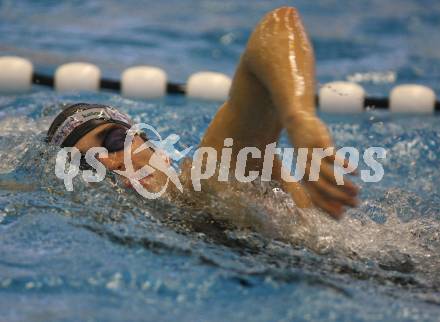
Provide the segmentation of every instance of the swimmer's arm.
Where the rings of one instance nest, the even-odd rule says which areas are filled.
[[[331,137],[326,127],[316,115],[314,98],[315,90],[314,58],[313,51],[297,11],[293,8],[285,7],[274,10],[266,15],[253,31],[234,77],[229,100],[221,107],[204,136],[201,145],[214,147],[220,153],[223,146],[223,139],[230,137],[234,139],[233,158],[240,149],[247,146],[256,146],[263,152],[266,145],[277,141],[283,128],[286,129],[290,140],[295,149],[302,148],[325,148],[334,146]],[[357,188],[348,180],[344,180],[344,185],[338,186],[333,174],[335,157],[328,157],[322,160],[319,181],[305,181],[304,185],[284,183],[285,188],[296,201],[305,194],[301,187],[305,186],[313,203],[335,217],[340,217],[345,206],[356,206]],[[263,158],[249,160],[247,169],[262,170]],[[310,171],[311,161],[309,157],[306,166],[306,178]]]

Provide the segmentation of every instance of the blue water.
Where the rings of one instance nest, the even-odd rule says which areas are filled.
[[[148,201],[119,187],[110,177],[100,184],[90,185],[77,179],[74,193],[68,193],[54,173],[54,153],[41,140],[61,102],[91,101],[117,105],[136,119],[154,125],[163,136],[178,133],[184,145],[196,145],[216,111],[218,103],[194,101],[179,96],[149,101],[130,100],[111,92],[58,94],[48,89],[35,86],[30,94],[0,96],[0,321],[314,321],[318,319],[340,321],[437,321],[440,313],[440,170],[440,124],[438,116],[401,116],[375,111],[356,116],[322,115],[340,146],[355,146],[362,150],[370,146],[384,146],[389,153],[384,163],[385,177],[379,184],[360,183],[362,190],[360,207],[349,211],[342,221],[334,222],[318,211],[308,211],[303,221],[286,195],[269,185],[249,185],[234,193],[245,209],[240,218],[229,209],[230,195],[216,197],[211,208],[196,210],[162,200]],[[232,74],[252,27],[268,11],[285,2],[216,1],[111,1],[0,1],[0,55],[12,54],[27,57],[34,62],[38,71],[51,72],[62,62],[84,60],[100,65],[105,76],[117,78],[124,68],[138,64],[149,64],[164,68],[172,81],[184,81],[193,72],[206,69]],[[440,4],[436,1],[304,1],[288,3],[297,7],[310,34],[317,58],[317,76],[319,85],[332,80],[357,79],[371,94],[383,96],[396,84],[410,82],[428,85],[440,94]],[[239,218],[259,223],[252,229],[236,228]]]

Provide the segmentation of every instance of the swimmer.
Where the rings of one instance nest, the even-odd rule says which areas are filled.
[[[203,137],[199,146],[214,148],[219,156],[224,146],[224,138],[233,138],[231,168],[233,172],[238,153],[243,147],[257,147],[261,152],[265,150],[266,145],[278,141],[282,130],[285,129],[294,148],[326,148],[334,146],[326,125],[316,116],[315,99],[315,79],[313,50],[299,15],[295,8],[283,7],[269,13],[261,20],[252,33],[236,70],[228,99],[219,109]],[[56,117],[49,130],[47,138],[50,143],[63,147],[74,146],[84,154],[89,148],[102,146],[108,149],[108,157],[98,159],[109,171],[124,170],[124,142],[127,129],[131,126],[129,118],[118,110],[102,105],[79,103],[68,107]],[[323,159],[320,166],[319,178],[316,182],[306,180],[311,168],[311,153],[309,153],[303,182],[289,182],[282,180],[281,172],[285,171],[279,158],[275,157],[272,174],[272,179],[279,182],[284,191],[288,192],[299,208],[319,207],[336,219],[341,217],[346,208],[356,206],[358,189],[350,180],[344,179],[343,185],[337,185],[333,171],[335,163],[348,165],[345,160],[340,160],[334,155]],[[166,170],[170,166],[169,159],[158,149],[151,147],[136,154],[132,153],[145,142],[143,136],[135,136],[131,147],[133,167],[137,170],[149,163],[152,157],[161,161],[153,167],[162,171],[155,171],[140,181],[148,191],[160,191],[167,179]],[[249,158],[246,171],[261,171],[263,167],[263,158]],[[219,191],[225,187],[213,176],[207,183]],[[182,161],[182,173],[188,170],[192,165]]]

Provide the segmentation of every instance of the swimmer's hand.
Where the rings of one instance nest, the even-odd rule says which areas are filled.
[[[334,146],[328,130],[324,124],[316,115],[306,113],[297,118],[289,119],[285,126],[288,132],[289,137],[297,152],[299,148],[308,148],[309,151],[307,159],[303,184],[307,189],[313,203],[318,207],[324,210],[336,219],[340,219],[346,207],[355,207],[358,203],[357,197],[358,189],[350,180],[344,178],[342,185],[338,185],[335,176],[335,166],[344,166],[345,169],[349,166],[348,161],[338,158],[333,151],[331,156],[323,158],[319,167],[315,162],[312,165],[312,152],[313,148],[321,148],[325,149]],[[312,171],[314,171],[319,174],[318,181],[313,181],[309,180]],[[357,174],[354,170],[351,174]]]

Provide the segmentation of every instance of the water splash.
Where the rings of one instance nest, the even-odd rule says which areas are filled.
[[[33,216],[56,215],[66,219],[72,227],[95,235],[125,249],[144,249],[155,253],[187,257],[197,262],[219,270],[244,287],[255,285],[254,278],[261,278],[277,285],[302,281],[329,289],[350,299],[365,279],[378,291],[395,296],[414,297],[424,302],[439,305],[440,229],[439,196],[435,181],[439,174],[435,166],[438,161],[437,130],[417,125],[408,126],[407,120],[394,120],[378,115],[368,116],[361,122],[348,120],[344,123],[328,120],[339,144],[354,144],[367,145],[372,138],[380,139],[390,151],[391,159],[387,160],[384,181],[372,187],[359,182],[363,189],[363,201],[360,207],[351,211],[338,223],[319,210],[298,210],[292,200],[274,182],[264,183],[258,182],[237,185],[232,183],[220,193],[209,193],[204,197],[187,195],[185,203],[172,203],[167,200],[145,200],[123,188],[116,177],[110,175],[104,182],[97,184],[84,183],[80,178],[74,180],[75,191],[71,193],[64,190],[63,182],[54,176],[54,162],[57,149],[48,147],[44,142],[44,131],[58,108],[48,104],[37,117],[30,115],[36,111],[2,119],[0,149],[4,161],[1,166],[0,189],[1,225],[4,229]],[[88,274],[86,279],[114,293],[127,288],[124,275],[114,270],[106,279]],[[150,120],[157,122],[164,132],[171,131],[165,115],[148,113]],[[33,288],[54,287],[37,278],[22,284]],[[183,127],[182,131],[192,138],[200,134],[201,129]],[[425,145],[434,151],[426,157]],[[9,262],[18,261],[11,255],[7,255]],[[192,121],[203,123],[205,119],[201,117]],[[163,287],[149,284],[145,288]],[[13,280],[5,284],[17,285]],[[35,256],[29,253],[29,260]],[[184,143],[194,144],[191,140]]]

